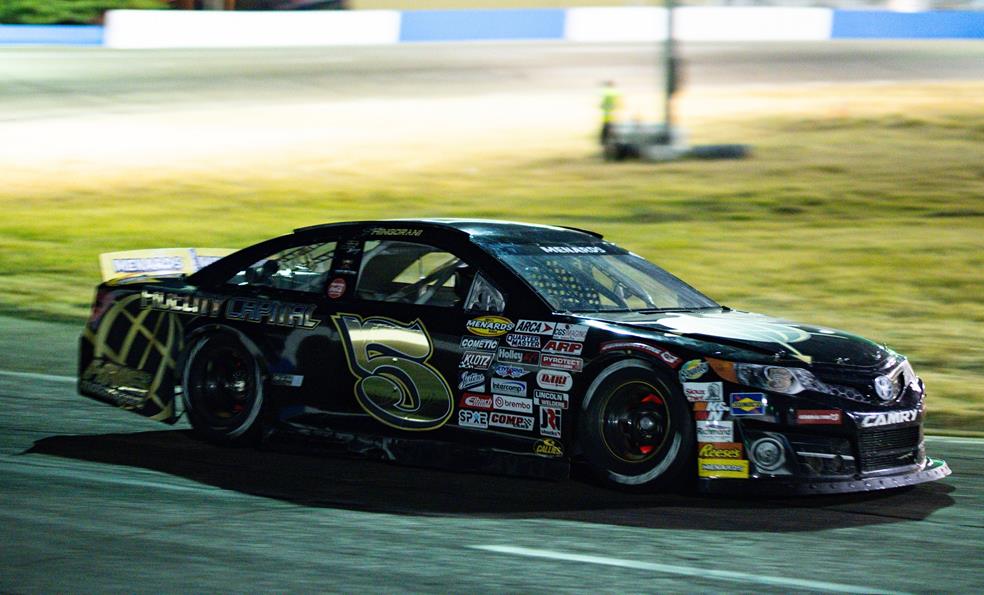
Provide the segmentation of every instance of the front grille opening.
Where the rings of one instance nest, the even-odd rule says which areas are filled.
[[[921,457],[920,453],[921,431],[919,425],[900,428],[862,431],[858,436],[859,444],[861,473],[911,465],[920,462]]]

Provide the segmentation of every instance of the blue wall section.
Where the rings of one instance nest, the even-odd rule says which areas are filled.
[[[401,14],[400,42],[426,41],[550,39],[563,39],[564,33],[565,11],[561,9],[532,9],[528,10],[439,10],[409,11]]]
[[[958,11],[914,13],[900,13],[884,11],[858,11],[834,10],[831,39],[861,38],[880,39],[984,39],[984,12]]]
[[[0,25],[0,45],[101,45],[103,41],[103,27],[83,25],[79,26],[35,25]]]

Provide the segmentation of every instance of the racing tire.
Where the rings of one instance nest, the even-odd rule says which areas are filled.
[[[606,367],[594,378],[585,395],[579,421],[579,446],[589,469],[595,477],[605,484],[630,491],[653,491],[689,487],[694,475],[694,427],[686,400],[674,377],[641,360],[623,360]]]
[[[206,336],[194,343],[188,353],[182,373],[183,398],[186,413],[196,435],[212,443],[224,445],[241,445],[254,444],[260,438],[262,414],[264,408],[265,386],[260,367],[254,356],[239,339],[230,334],[221,332]]]

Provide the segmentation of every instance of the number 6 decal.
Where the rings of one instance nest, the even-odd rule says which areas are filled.
[[[362,318],[356,314],[335,314],[332,319],[341,336],[349,369],[358,378],[354,388],[356,399],[367,413],[384,424],[406,430],[432,430],[441,427],[450,419],[454,404],[452,393],[446,381],[434,367],[427,363],[433,353],[433,345],[424,325],[419,319],[406,323],[383,317]]]

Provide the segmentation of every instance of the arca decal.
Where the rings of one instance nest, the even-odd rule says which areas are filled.
[[[356,399],[367,413],[384,424],[406,430],[432,430],[441,427],[450,419],[454,406],[453,396],[447,382],[434,367],[427,363],[433,352],[432,342],[423,324],[419,319],[406,323],[382,317],[364,318],[358,315],[341,313],[331,317],[343,341],[349,369],[358,378],[354,387]]]

